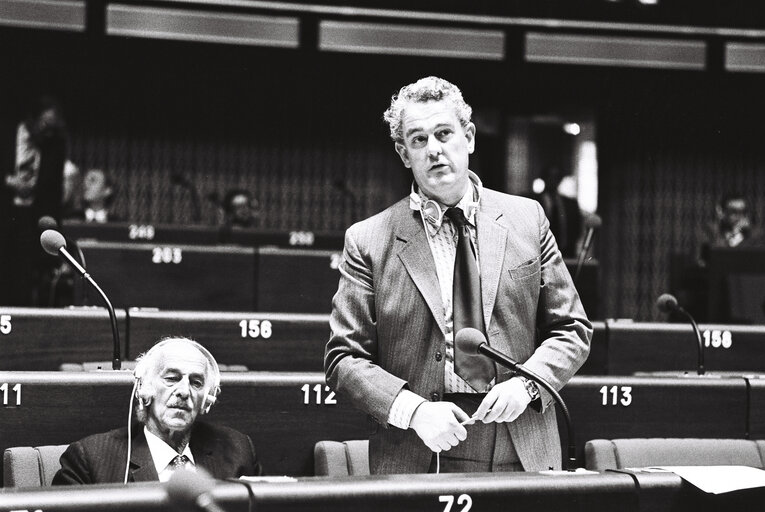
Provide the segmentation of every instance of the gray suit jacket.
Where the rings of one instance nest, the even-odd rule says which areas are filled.
[[[339,287],[333,301],[330,338],[325,353],[325,369],[328,383],[340,396],[375,419],[378,424],[370,439],[370,465],[372,473],[426,473],[433,455],[412,429],[406,431],[387,425],[388,412],[399,391],[405,387],[430,400],[439,400],[444,391],[444,358],[436,358],[436,352],[445,353],[445,327],[443,306],[435,266],[420,213],[410,209],[408,197],[378,214],[354,225],[347,231]],[[539,203],[484,188],[476,218],[483,310],[489,343],[549,381],[557,390],[564,386],[588,356],[592,329]],[[506,424],[525,470],[536,471],[561,466],[560,441],[550,395],[542,390],[542,412],[527,409],[516,421]],[[498,367],[499,383],[511,377],[508,371]]]

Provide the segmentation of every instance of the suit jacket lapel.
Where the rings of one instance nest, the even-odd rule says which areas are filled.
[[[206,440],[200,435],[195,435],[192,433],[190,444],[191,451],[194,458],[195,465],[204,469],[212,476],[217,478],[219,472],[216,464],[217,460],[213,455],[213,449],[204,442]]]
[[[131,460],[130,464],[132,477],[135,482],[158,481],[158,475],[143,430],[143,426],[139,425],[134,429],[131,453]]]
[[[429,242],[419,213],[409,210],[407,205],[408,222],[403,222],[396,233],[396,244],[394,248],[416,286],[422,295],[441,331],[445,334],[446,330],[440,287]]]
[[[485,325],[488,332],[496,297],[506,251],[508,229],[497,221],[502,217],[502,213],[496,210],[481,207],[477,212],[477,235],[481,282],[481,293]]]

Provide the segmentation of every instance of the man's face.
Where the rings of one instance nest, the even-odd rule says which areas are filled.
[[[234,218],[244,221],[249,221],[253,216],[250,198],[243,194],[240,194],[233,197],[231,203],[231,210]]]
[[[405,166],[412,169],[415,181],[419,187],[428,197],[449,206],[456,204],[466,192],[469,180],[468,171],[469,155],[473,153],[475,145],[475,127],[472,122],[462,128],[452,105],[445,101],[431,101],[426,103],[411,103],[405,108],[402,121],[403,143],[396,142],[395,147]]]
[[[727,201],[723,209],[722,221],[724,226],[730,229],[748,227],[749,223],[747,203],[743,198],[732,198]]]
[[[83,197],[86,202],[91,202],[103,200],[110,195],[110,187],[107,186],[104,173],[100,170],[90,170],[85,175],[83,182]]]
[[[180,431],[184,432],[189,430],[202,410],[205,398],[205,392],[210,384],[207,380],[207,360],[201,352],[184,342],[171,342],[163,346],[154,373],[150,377],[154,393],[148,412],[147,425],[152,432],[165,433]]]

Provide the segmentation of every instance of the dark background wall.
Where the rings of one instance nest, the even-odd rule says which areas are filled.
[[[320,53],[315,51],[248,48],[227,45],[143,40],[4,28],[0,30],[2,80],[0,84],[0,162],[12,166],[14,129],[30,100],[40,92],[51,92],[63,102],[71,134],[70,157],[80,168],[103,167],[118,182],[117,214],[130,221],[183,223],[192,220],[191,194],[170,179],[180,173],[196,184],[202,198],[202,224],[216,222],[215,203],[205,198],[237,185],[253,190],[262,207],[261,226],[284,229],[343,230],[353,221],[378,211],[409,192],[410,178],[394,152],[381,117],[392,92],[423,75],[438,74],[458,84],[482,118],[498,120],[479,134],[473,166],[488,186],[504,189],[509,170],[504,169],[503,121],[511,117],[571,111],[590,111],[596,124],[600,184],[599,213],[604,217],[595,252],[602,265],[602,317],[658,318],[652,301],[669,286],[669,261],[673,252],[692,252],[698,241],[697,227],[712,219],[715,199],[726,190],[745,190],[755,206],[755,221],[762,224],[765,206],[763,76],[705,71],[660,71],[425,58]]]

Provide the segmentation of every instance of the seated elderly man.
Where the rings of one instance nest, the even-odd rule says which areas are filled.
[[[137,360],[133,392],[137,401],[136,408],[137,423],[132,425],[130,433],[126,427],[90,436],[71,444],[61,457],[61,468],[54,477],[52,485],[112,483],[146,481],[168,481],[174,470],[182,468],[193,470],[199,466],[216,479],[234,478],[245,475],[261,475],[261,469],[250,437],[233,429],[197,421],[200,416],[208,412],[220,391],[220,375],[217,363],[208,350],[195,341],[185,338],[166,338],[159,342]]]

